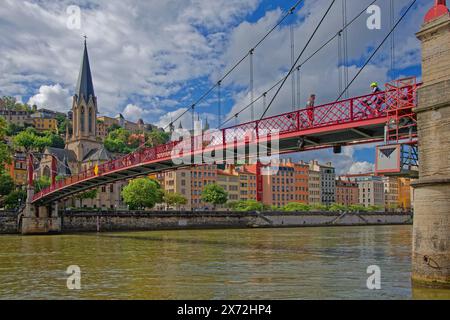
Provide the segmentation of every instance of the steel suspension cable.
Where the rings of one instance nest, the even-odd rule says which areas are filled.
[[[290,29],[291,53],[291,65],[295,64],[295,41],[294,26],[295,25],[291,24]],[[296,82],[295,79],[295,74],[292,74],[291,78],[292,92],[292,111],[295,111],[296,100],[295,91]]]
[[[254,51],[253,48],[250,52],[249,60],[250,64],[250,83],[249,87],[250,95],[250,101],[251,103],[254,99],[254,65],[253,63]],[[251,111],[251,118],[253,122],[254,120],[254,115],[255,117],[254,111],[254,107],[252,104]]]
[[[347,85],[349,81],[348,62],[348,29],[344,28],[346,29],[343,29],[343,44],[342,42],[343,48],[343,74],[344,78],[343,81],[345,86]],[[343,0],[342,6],[343,26],[347,25],[347,0]],[[345,94],[348,99],[349,95],[348,89],[345,93]]]
[[[343,95],[359,76],[362,72],[367,66],[373,58],[378,52],[389,38],[394,31],[397,27],[403,20],[417,1],[418,0],[412,0],[412,1],[406,10],[403,14],[390,31],[379,45],[366,61],[364,64],[350,82],[336,100],[336,102],[340,100],[341,99]]]
[[[395,32],[393,32],[391,38],[391,75],[392,73],[391,79],[395,79],[396,78],[395,73]],[[390,26],[392,29],[395,21],[395,7],[394,0],[390,0]]]
[[[367,8],[376,3],[379,0],[373,0],[370,4],[361,11],[349,22],[347,24],[343,29],[339,30],[336,34],[326,41],[315,51],[307,58],[303,62],[297,66],[297,70],[299,71],[298,78],[299,79],[298,83],[300,83],[300,72],[302,67],[317,54],[330,44],[339,34],[341,32],[350,26],[360,17],[366,12]],[[254,101],[250,104],[247,105],[238,112],[223,122],[219,128],[221,128],[230,121],[234,119],[236,114],[239,114],[247,110],[253,104],[257,102],[264,97],[265,100],[268,93],[274,89],[283,81],[285,77],[284,77],[279,80],[270,88],[261,95]],[[298,89],[300,93],[300,84]],[[266,103],[264,108],[265,110]]]
[[[296,65],[301,58],[319,29],[325,19],[333,6],[336,0],[332,0],[332,1],[328,8],[316,27],[314,31],[308,40],[306,44],[288,73],[272,98],[271,101],[264,111],[261,117],[260,116],[260,120],[263,119],[267,112],[273,104],[278,95],[286,82],[288,78],[292,73],[296,66]]]
[[[298,0],[294,5],[265,35],[253,46],[251,50],[246,53],[240,60],[231,67],[217,83],[208,90],[198,99],[193,103],[193,107],[197,105],[207,97],[210,95],[213,90],[215,90],[218,85],[219,81],[222,82],[244,61],[246,60],[252,50],[254,50],[260,46],[270,34],[280,26],[290,15],[294,13],[297,8],[304,0]],[[182,118],[189,110],[189,107],[173,121],[175,122]],[[170,124],[163,129],[166,130],[170,125]]]

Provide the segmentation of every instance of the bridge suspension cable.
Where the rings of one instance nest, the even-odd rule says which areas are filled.
[[[362,72],[367,66],[373,58],[378,52],[393,33],[398,26],[403,20],[417,1],[418,0],[412,0],[412,1],[406,10],[392,28],[375,50],[369,57],[360,69],[353,78],[347,85],[344,90],[339,96],[336,100],[337,102],[341,99],[344,94],[359,76]]]
[[[291,23],[290,28],[291,56],[291,64],[294,65],[295,63],[295,34],[294,25],[292,24]],[[292,90],[291,89],[292,97],[292,111],[295,111],[296,107],[296,98],[295,91],[296,87],[295,74],[292,74],[291,78]]]
[[[317,54],[330,44],[334,39],[338,37],[340,32],[341,32],[353,24],[360,17],[366,12],[367,8],[376,3],[379,0],[373,0],[369,5],[362,10],[349,22],[347,24],[344,28],[340,30],[325,42],[307,58],[303,62],[296,66],[298,73],[298,96],[300,101],[300,82],[301,68],[310,60]],[[242,108],[241,110],[226,120],[221,124],[219,128],[221,128],[229,122],[234,119],[236,114],[239,114],[247,110],[253,104],[264,98],[264,110],[267,106],[266,98],[268,93],[275,89],[279,84],[281,84],[285,77],[283,77],[279,80],[251,103]]]
[[[391,72],[391,79],[395,79],[396,78],[396,74],[395,69],[396,69],[395,62],[395,32],[393,32],[391,38],[391,66],[390,64]],[[394,0],[390,0],[390,25],[391,29],[393,28],[395,21],[395,7]]]
[[[277,90],[275,94],[272,98],[270,103],[269,104],[265,109],[260,118],[261,119],[263,119],[267,112],[273,104],[273,103],[277,97],[286,82],[288,78],[292,73],[296,66],[296,65],[301,58],[311,42],[317,32],[333,6],[336,0],[332,0],[332,1],[325,13],[321,19],[301,52],[297,58],[295,62]]]
[[[241,64],[249,57],[251,51],[257,49],[266,39],[268,37],[292,14],[294,13],[297,8],[304,0],[298,0],[282,18],[262,37],[246,54],[227,71],[221,79],[217,82],[199,98],[198,98],[193,105],[197,105],[210,95],[213,90],[215,90],[219,82],[223,83],[224,80]],[[182,118],[190,109],[187,109],[177,117],[174,121],[175,122]],[[163,129],[166,130],[171,125],[169,124]]]
[[[348,25],[347,24],[348,20],[347,13],[347,0],[342,0],[342,17],[343,21],[342,22],[343,28],[342,35],[342,59],[343,83],[345,87],[348,83],[349,79],[348,64],[349,61],[348,56],[349,56],[348,51],[348,29],[343,27]],[[347,97],[348,99],[349,95],[348,89],[345,93],[346,99]]]

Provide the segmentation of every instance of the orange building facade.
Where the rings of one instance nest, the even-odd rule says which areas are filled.
[[[355,205],[359,203],[359,188],[357,183],[349,181],[345,181],[337,178],[336,183],[336,203],[339,204],[347,206]]]

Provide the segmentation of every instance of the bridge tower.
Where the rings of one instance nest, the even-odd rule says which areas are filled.
[[[418,39],[422,42],[422,54],[423,84],[418,93],[418,105],[416,109],[418,128],[420,165],[419,172],[419,179],[413,185],[415,189],[415,201],[412,268],[412,277],[414,284],[439,287],[450,287],[450,15],[445,0],[436,0],[434,5],[427,14],[423,25],[417,35]]]
[[[34,205],[32,202],[35,192],[33,182],[34,170],[33,157],[30,153],[27,160],[27,169],[28,177],[27,194],[26,205],[19,217],[19,224],[20,230],[23,235],[38,234],[59,233],[61,230],[61,219],[58,215],[58,208],[57,203],[47,206]],[[52,171],[51,176],[52,186],[54,186],[56,182],[56,160],[53,156],[52,161]]]

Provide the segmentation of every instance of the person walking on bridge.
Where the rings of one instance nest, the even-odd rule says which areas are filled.
[[[312,126],[314,122],[314,111],[316,95],[314,94],[312,94],[308,100],[307,103],[306,107],[307,111],[307,114],[310,126]]]
[[[381,92],[381,88],[380,90],[379,86],[377,82],[372,82],[371,84],[372,92],[373,94]]]
[[[379,86],[377,82],[372,82],[371,85],[372,90],[372,94],[377,95],[370,100],[370,104],[375,103],[375,114],[378,115],[382,107],[384,100],[379,94],[380,93],[383,91],[379,88]]]

